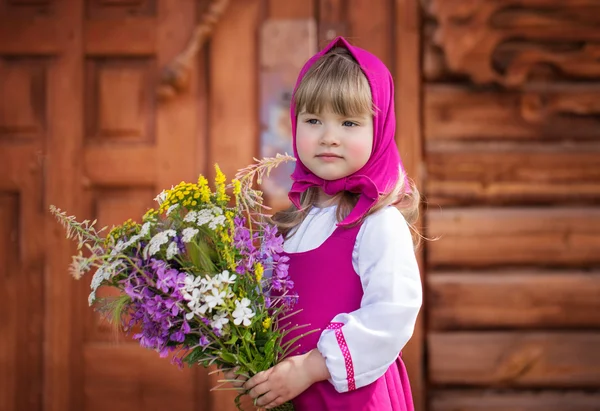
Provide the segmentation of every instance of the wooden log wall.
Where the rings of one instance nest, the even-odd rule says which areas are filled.
[[[429,410],[435,411],[524,410],[597,410],[600,403],[600,115],[600,64],[598,57],[600,34],[600,2],[593,0],[563,1],[545,0],[423,0],[423,94],[424,156],[426,161],[425,192],[428,203],[426,222],[428,236],[440,238],[426,245],[427,281],[427,366]]]

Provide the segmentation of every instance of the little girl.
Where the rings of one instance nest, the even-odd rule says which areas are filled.
[[[296,165],[289,197],[293,205],[289,210],[276,214],[273,218],[285,238],[284,251],[290,259],[289,273],[299,298],[295,309],[303,310],[293,317],[294,324],[311,324],[306,328],[290,333],[288,340],[311,328],[320,330],[298,340],[298,349],[280,364],[253,377],[243,385],[259,406],[269,409],[292,399],[297,411],[414,410],[407,374],[400,353],[412,334],[422,301],[421,283],[409,225],[416,217],[419,199],[418,191],[410,185],[405,175],[394,138],[395,127],[393,80],[385,65],[369,52],[350,45],[344,38],[338,38],[308,61],[301,72],[294,92],[291,113]]]

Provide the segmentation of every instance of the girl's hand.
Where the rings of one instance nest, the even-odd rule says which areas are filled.
[[[231,382],[232,386],[235,388],[240,389],[238,390],[243,391],[243,387],[244,383],[248,380],[247,377],[235,373],[240,368],[238,367],[235,368],[223,370],[224,374],[224,379],[229,380],[236,380]]]
[[[315,349],[306,354],[290,357],[273,367],[254,376],[244,384],[244,388],[248,390],[248,394],[253,398],[258,400],[254,403],[258,406],[268,409],[278,406],[296,397],[307,389],[314,383],[329,378],[329,373],[326,367],[325,360],[318,351]]]

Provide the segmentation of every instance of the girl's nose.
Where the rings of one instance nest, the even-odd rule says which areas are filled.
[[[325,129],[322,134],[321,137],[320,141],[321,145],[330,146],[335,146],[339,144],[339,140],[338,139],[333,131],[334,130],[329,130]]]

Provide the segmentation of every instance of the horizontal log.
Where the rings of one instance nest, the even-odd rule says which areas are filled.
[[[426,215],[427,237],[436,239],[427,243],[428,250],[427,259],[430,268],[443,267],[482,267],[521,264],[519,265],[585,267],[600,264],[600,208],[512,208],[508,209],[496,208],[451,208],[439,210],[429,210]]]
[[[156,149],[152,147],[90,146],[84,150],[84,185],[88,186],[92,185],[107,186],[155,186],[157,177]]]
[[[520,271],[504,272],[487,272],[466,273],[454,272],[431,272],[427,277],[428,324],[432,329],[441,330],[464,329],[518,328],[556,328],[579,327],[600,327],[600,271],[590,273],[574,271],[566,272]]]
[[[0,54],[33,56],[38,55],[55,55],[59,53],[61,48],[57,26],[59,22],[55,20],[44,18],[18,18],[4,16],[0,18]]]
[[[429,374],[432,385],[450,385],[492,387],[600,387],[600,332],[544,332],[534,333],[512,332],[433,332],[428,335]]]
[[[121,19],[94,19],[86,21],[85,42],[85,50],[88,55],[100,55],[145,56],[155,54],[157,50],[157,29],[159,26],[156,18],[140,17],[135,18]]]
[[[430,411],[598,411],[600,407],[600,391],[589,392],[573,391],[494,391],[472,390],[430,390]]]
[[[427,176],[425,193],[430,204],[448,205],[471,204],[544,204],[600,203],[600,143],[560,144],[502,143],[467,143],[434,141],[427,145]]]
[[[590,85],[561,84],[557,85],[545,84],[543,89],[520,91],[480,91],[461,86],[430,84],[425,87],[424,102],[424,133],[426,140],[509,140],[539,140],[576,139],[583,140],[596,139],[600,136],[598,116],[600,112],[600,101],[598,97],[600,90],[600,84]]]

